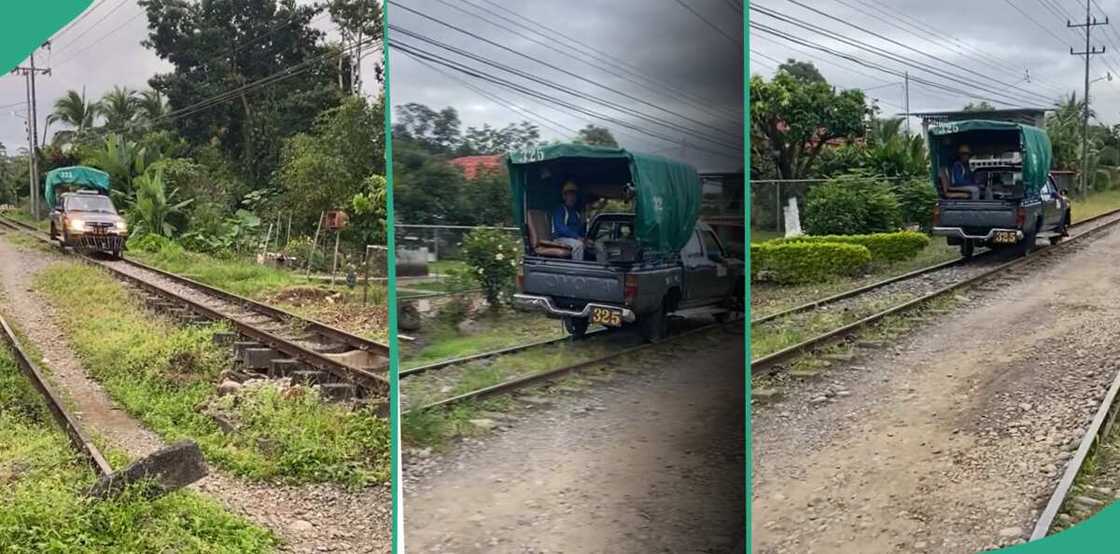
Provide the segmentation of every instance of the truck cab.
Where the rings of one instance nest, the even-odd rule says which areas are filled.
[[[971,257],[978,246],[996,249],[1014,249],[1024,255],[1032,250],[1040,237],[1055,243],[1067,235],[1071,214],[1070,203],[1063,191],[1059,191],[1050,173],[1052,154],[1049,140],[1045,130],[1021,123],[981,120],[966,120],[934,126],[928,131],[932,179],[939,197],[933,216],[932,235],[946,237],[948,244],[959,246],[963,257]]]
[[[699,309],[721,317],[740,309],[744,291],[744,262],[730,257],[713,229],[698,219],[699,179],[690,167],[666,159],[633,154],[624,150],[575,145],[555,145],[531,153],[511,154],[509,163],[516,217],[522,223],[525,251],[518,274],[518,291],[513,303],[521,309],[535,311],[563,320],[567,331],[581,337],[592,324],[612,327],[637,326],[645,339],[655,342],[666,335],[668,313]],[[633,206],[633,211],[604,210],[590,218],[586,234],[587,244],[581,259],[573,259],[571,250],[551,237],[550,207],[560,201],[560,182],[581,181],[584,210],[598,203]]]

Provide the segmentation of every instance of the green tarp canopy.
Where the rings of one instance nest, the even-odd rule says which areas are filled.
[[[941,164],[951,164],[956,157],[957,147],[966,144],[975,152],[987,148],[1018,148],[1022,159],[1022,174],[1026,195],[1036,195],[1047,180],[1051,169],[1052,157],[1051,143],[1045,130],[1029,125],[1011,122],[983,120],[968,120],[938,124],[930,128],[928,134],[931,163],[931,176],[936,187]]]
[[[94,168],[83,166],[71,166],[52,170],[46,174],[44,198],[48,207],[53,208],[56,202],[56,188],[71,189],[95,189],[104,194],[108,194],[110,190],[109,174]]]
[[[514,218],[518,227],[522,227],[525,220],[525,209],[551,211],[561,202],[561,187],[566,180],[573,180],[580,188],[582,194],[592,194],[605,198],[619,198],[628,182],[634,186],[636,237],[645,246],[661,252],[676,252],[687,243],[698,219],[701,191],[700,180],[696,170],[689,165],[658,156],[634,153],[625,149],[577,144],[556,144],[537,148],[510,152],[506,158],[510,181]]]

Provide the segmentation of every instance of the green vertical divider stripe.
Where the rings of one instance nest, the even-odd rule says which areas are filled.
[[[399,361],[398,320],[396,276],[393,187],[392,124],[389,12],[389,2],[383,1],[382,6],[383,27],[384,95],[385,152],[386,164],[386,215],[388,306],[390,357],[389,377],[390,383],[391,468],[392,520],[391,533],[392,553],[404,552],[403,527],[403,508],[401,483],[402,473],[400,447],[399,378]]]
[[[3,15],[0,19],[0,69],[6,75],[58,31],[67,25],[90,5],[93,0],[55,0],[48,3],[20,1],[12,1],[4,2]],[[2,101],[0,103],[7,104],[12,102]]]

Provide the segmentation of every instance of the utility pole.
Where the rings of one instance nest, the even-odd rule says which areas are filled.
[[[30,158],[31,216],[37,220],[40,216],[39,180],[37,157],[38,144],[37,113],[37,98],[35,84],[35,78],[38,73],[50,75],[50,68],[39,68],[35,67],[34,51],[30,56],[28,66],[17,66],[12,72],[25,76],[29,112],[28,121]],[[43,47],[49,47],[49,42],[42,44]]]
[[[1067,28],[1085,27],[1085,50],[1081,52],[1075,52],[1071,46],[1069,54],[1077,56],[1084,56],[1084,90],[1083,129],[1081,174],[1082,195],[1089,190],[1088,147],[1089,97],[1090,80],[1089,76],[1090,68],[1090,56],[1105,53],[1107,47],[1103,46],[1098,50],[1095,46],[1090,45],[1091,28],[1096,26],[1109,24],[1107,15],[1104,22],[1100,22],[1091,15],[1091,0],[1086,0],[1085,15],[1085,22],[1081,24],[1073,24],[1067,19]]]
[[[908,138],[911,132],[910,125],[910,105],[909,82],[908,70],[904,74],[904,94],[905,98],[904,100],[906,116],[906,131]]]

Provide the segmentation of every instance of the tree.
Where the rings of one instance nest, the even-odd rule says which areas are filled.
[[[324,44],[324,33],[313,26],[310,21],[324,8],[320,5],[299,5],[293,0],[215,0],[200,2],[177,0],[139,0],[148,18],[149,34],[143,43],[174,68],[171,72],[154,75],[148,84],[166,97],[171,110],[192,109],[169,121],[181,135],[194,146],[203,146],[216,138],[226,155],[235,161],[243,179],[257,188],[266,185],[275,170],[285,138],[307,131],[319,112],[339,104],[346,91],[338,86],[337,56],[344,54],[341,46]],[[213,104],[198,105],[222,94],[230,95]],[[263,81],[278,75],[286,75],[283,80]]]
[[[102,170],[109,173],[112,185],[112,194],[117,197],[131,198],[135,192],[133,180],[145,173],[150,165],[162,158],[162,153],[139,145],[136,141],[127,140],[121,134],[111,133],[96,147],[82,150],[83,154],[82,163]]]
[[[826,80],[812,62],[800,61],[790,58],[784,63],[778,65],[778,71],[787,73],[796,79],[804,83],[827,82]]]
[[[99,107],[96,102],[87,102],[84,87],[81,94],[71,89],[64,95],[55,101],[52,112],[47,116],[46,121],[48,126],[54,123],[61,123],[71,128],[66,130],[55,132],[51,143],[62,145],[74,142],[92,129],[99,111]]]
[[[757,75],[752,77],[750,87],[752,148],[754,153],[771,158],[780,178],[793,179],[809,175],[822,150],[829,142],[837,139],[850,140],[862,136],[865,130],[864,119],[870,112],[865,103],[863,92],[858,90],[837,91],[826,82],[804,82],[785,72],[779,72],[769,82]]]
[[[527,121],[523,121],[518,124],[510,124],[500,129],[495,129],[484,123],[483,128],[468,127],[463,137],[457,155],[501,154],[512,150],[518,150],[536,147],[540,144],[540,132],[537,126]]]
[[[464,200],[463,192],[466,185],[463,174],[439,155],[431,152],[425,145],[410,138],[401,138],[394,134],[394,151],[393,162],[394,174],[393,191],[396,222],[408,224],[473,224],[473,218]]]
[[[978,103],[971,102],[966,105],[963,109],[963,111],[968,112],[979,112],[992,111],[996,110],[995,106],[991,104],[986,101],[982,101]]]
[[[343,47],[349,49],[348,55],[338,56],[340,87],[354,95],[360,91],[361,83],[359,62],[366,45],[364,41],[372,37],[381,37],[381,16],[379,3],[360,0],[332,0],[328,6],[328,10],[341,35]],[[376,67],[378,81],[381,80],[380,63]],[[349,76],[349,85],[342,82],[344,76]],[[346,71],[342,71],[345,65]]]
[[[589,145],[598,146],[617,147],[619,146],[609,129],[590,124],[581,129],[576,137],[575,142]]]
[[[135,121],[139,110],[136,91],[123,86],[114,86],[110,91],[104,94],[98,104],[100,108],[100,114],[105,118],[105,129],[111,133],[125,133],[133,130]]]
[[[152,129],[159,126],[167,115],[169,110],[163,95],[158,91],[153,89],[147,89],[139,93],[136,103],[138,114],[143,120],[148,129]]]
[[[136,179],[136,191],[135,200],[131,205],[129,212],[133,225],[133,232],[138,235],[152,234],[171,238],[176,229],[167,220],[191,203],[193,199],[176,202],[177,190],[167,191],[162,169],[158,167],[145,173]]]
[[[461,142],[460,131],[460,121],[457,111],[451,106],[437,112],[425,105],[416,103],[410,103],[405,105],[396,107],[397,114],[396,123],[394,127],[394,138],[399,137],[410,140],[433,153],[451,153],[459,147]]]

